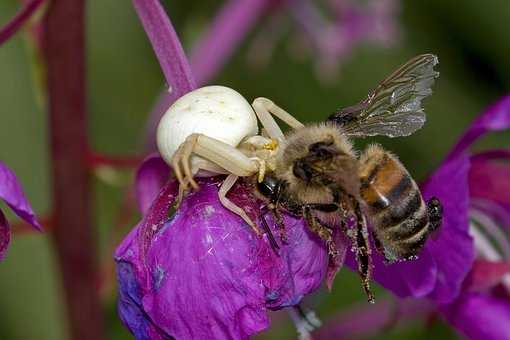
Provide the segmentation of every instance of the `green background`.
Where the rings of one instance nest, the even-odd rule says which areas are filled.
[[[395,46],[387,49],[362,45],[348,58],[330,85],[319,82],[314,71],[313,56],[298,59],[290,53],[288,37],[279,42],[267,66],[257,70],[247,62],[247,54],[256,31],[267,22],[263,19],[246,38],[226,66],[212,82],[233,87],[250,99],[259,96],[269,97],[304,121],[319,121],[337,108],[357,102],[387,74],[414,55],[429,52],[439,55],[441,76],[434,89],[434,95],[425,101],[429,119],[424,128],[406,139],[377,139],[388,148],[398,154],[415,178],[422,179],[436,167],[462,132],[480,111],[506,92],[510,85],[510,38],[508,34],[508,21],[510,17],[510,2],[503,0],[474,1],[430,0],[426,1],[401,1],[400,38]],[[163,85],[162,73],[129,1],[109,0],[89,0],[87,14],[89,129],[91,146],[99,152],[131,156],[142,151],[144,125],[149,111]],[[16,172],[37,212],[43,216],[51,208],[48,148],[47,115],[44,108],[37,63],[33,61],[33,50],[25,34],[19,34],[0,48],[0,159]],[[14,237],[7,259],[0,266],[0,339],[65,339],[67,334],[59,278],[49,236],[31,234]],[[101,259],[111,262],[111,249],[108,242],[124,194],[132,179],[131,173],[104,171],[96,173],[94,184],[94,200],[97,236],[100,243]],[[221,5],[221,1],[168,1],[164,2],[187,51]],[[347,270],[341,270],[331,294],[322,290],[308,300],[324,321],[353,303],[365,301],[357,276]],[[415,339],[435,337],[451,338],[455,334],[439,321],[431,323],[419,322],[385,332],[384,338]],[[122,327],[116,315],[114,290],[104,298],[105,315],[110,339],[131,339],[130,335]],[[269,332],[257,338],[293,338],[295,333],[285,315],[280,313]],[[508,133],[499,133],[484,139],[476,147],[507,146],[510,141]],[[1,0],[0,5],[0,23],[6,22],[17,10],[18,0]],[[376,289],[377,297],[382,298],[386,293],[381,289]],[[363,148],[363,141],[356,145]]]

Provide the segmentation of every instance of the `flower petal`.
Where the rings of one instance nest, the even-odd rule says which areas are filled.
[[[474,121],[466,131],[452,150],[446,159],[451,159],[457,157],[469,148],[471,144],[486,133],[492,131],[501,131],[510,128],[510,95],[507,95],[498,100],[498,101],[487,109],[477,118]]]
[[[221,178],[202,180],[200,191],[189,194],[173,217],[162,225],[157,220],[164,215],[160,212],[152,213],[152,209],[159,211],[169,190],[163,189],[139,227],[126,238],[116,252],[116,263],[128,263],[131,267],[123,277],[129,277],[131,269],[141,292],[142,310],[148,320],[167,336],[178,338],[222,338],[245,339],[269,326],[267,309],[277,309],[299,303],[302,297],[317,288],[325,277],[328,258],[325,246],[316,236],[310,233],[301,220],[286,217],[288,244],[281,244],[277,255],[266,238],[259,238],[239,217],[223,207],[218,198],[218,188]],[[138,310],[125,303],[119,303],[119,308],[124,321],[130,329],[143,329]],[[241,201],[249,202],[253,205],[255,201],[241,185],[233,188],[229,197],[244,209],[248,211]],[[256,204],[250,211],[258,211]],[[147,222],[148,218],[157,223]]]
[[[142,291],[136,277],[135,270],[128,261],[117,261],[117,277],[119,285],[118,309],[121,320],[135,337],[138,340],[142,339],[146,340],[153,339],[165,339],[164,334],[162,334],[146,315],[142,307]],[[133,237],[137,234],[132,232],[129,237]]]
[[[170,168],[158,154],[152,154],[145,159],[137,170],[135,182],[136,197],[141,212],[145,215],[149,209],[152,203],[168,179],[170,174]]]
[[[7,219],[5,217],[2,211],[0,209],[0,261],[4,259],[10,240],[11,233],[10,230]]]
[[[464,282],[464,290],[475,291],[482,291],[491,288],[500,283],[504,276],[510,274],[510,261],[502,261],[496,262],[477,259],[475,262],[468,276]]]
[[[478,159],[472,163],[469,175],[469,184],[471,196],[485,199],[497,202],[503,204],[510,205],[510,164],[493,161],[482,160]]]
[[[499,340],[510,339],[510,301],[497,298],[486,294],[478,293],[465,293],[458,298],[452,305],[446,305],[441,308],[442,313],[450,324],[451,324],[464,335],[471,339],[479,339],[488,340],[495,339]]]
[[[429,297],[440,303],[447,303],[456,298],[460,291],[462,282],[470,270],[475,257],[475,253],[472,238],[469,234],[469,224],[468,215],[469,199],[468,174],[470,163],[467,154],[459,154],[457,158],[445,162],[428,180],[423,189],[423,193],[426,198],[433,196],[439,198],[443,206],[443,222],[436,236],[429,239],[425,247],[432,255],[437,266],[438,272],[436,285]]]
[[[28,223],[35,227],[37,230],[42,231],[41,227],[39,223],[36,219],[35,214],[30,204],[26,198],[19,182],[15,175],[4,163],[0,162],[0,199],[3,199],[6,203],[15,213],[18,216]]]

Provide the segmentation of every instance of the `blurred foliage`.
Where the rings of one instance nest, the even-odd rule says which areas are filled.
[[[433,96],[425,102],[429,119],[423,130],[404,140],[381,138],[377,140],[397,153],[416,178],[422,179],[435,168],[475,115],[507,91],[510,85],[510,38],[505,34],[510,14],[510,2],[502,0],[489,0],[483,3],[473,0],[459,2],[439,0],[402,1],[401,36],[398,45],[388,50],[366,46],[357,50],[343,66],[332,85],[320,83],[314,72],[310,58],[292,57],[287,39],[279,43],[267,67],[257,69],[247,63],[247,55],[253,33],[248,36],[226,67],[213,82],[233,87],[250,99],[260,95],[270,97],[304,121],[321,120],[336,108],[357,102],[386,75],[399,65],[416,54],[431,52],[439,55],[441,76]],[[107,153],[127,155],[140,153],[145,121],[158,93],[163,87],[163,76],[129,1],[107,0],[88,0],[88,63],[90,126],[90,144],[96,150]],[[33,81],[31,54],[25,36],[20,34],[0,48],[0,159],[16,171],[38,213],[44,215],[51,207],[48,151],[47,147],[48,131],[45,109],[38,100]],[[0,266],[0,339],[66,339],[58,276],[48,235],[15,236],[7,258]],[[166,0],[165,4],[187,50],[221,5],[221,1],[200,2],[196,1]],[[109,232],[118,219],[120,205],[130,182],[129,176],[120,176],[127,185],[123,188],[95,180],[96,225],[103,258],[111,261],[111,248],[108,241]],[[307,301],[325,319],[356,301],[362,301],[364,297],[355,274],[344,269],[338,276],[332,294],[321,291]],[[438,322],[431,327],[420,323],[408,328],[392,330],[381,338],[403,339],[450,338],[453,332]],[[116,316],[114,291],[105,301],[105,318],[111,339],[131,339]],[[277,313],[271,331],[257,338],[294,338],[294,332],[285,315]],[[0,1],[0,22],[6,22],[17,10],[18,0]],[[510,141],[508,133],[501,133],[480,142],[484,146],[507,146]],[[377,297],[385,295],[383,289],[377,289]],[[357,146],[362,147],[368,141],[358,141]]]

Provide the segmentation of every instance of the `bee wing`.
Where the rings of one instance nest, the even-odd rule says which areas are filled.
[[[431,54],[423,54],[415,57],[400,67],[378,85],[376,89],[371,92],[366,99],[355,105],[340,110],[331,115],[327,120],[339,124],[347,135],[359,137],[381,135],[392,137],[408,136],[423,126],[427,117],[421,106],[421,100],[432,93],[431,87],[439,74],[433,68],[438,62],[438,58]]]

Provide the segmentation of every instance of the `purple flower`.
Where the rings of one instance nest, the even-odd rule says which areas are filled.
[[[477,254],[475,262],[469,274],[463,283],[461,293],[452,303],[438,306],[443,317],[462,333],[472,339],[510,339],[510,196],[508,190],[510,186],[510,166],[508,162],[510,154],[509,150],[494,150],[477,154],[471,157],[471,166],[469,174],[470,204],[469,208],[470,224],[470,232],[474,240],[474,247]],[[503,106],[506,106],[506,115],[510,116],[510,102],[507,97],[500,102],[499,110],[505,110]]]
[[[41,232],[41,227],[36,219],[34,212],[24,194],[20,184],[15,175],[4,163],[0,162],[0,198],[12,209],[15,214]],[[4,259],[10,240],[10,236],[11,234],[8,222],[1,210],[0,211],[0,260]]]
[[[137,175],[137,189],[141,207],[147,207],[147,202],[152,201],[141,222],[125,239],[115,253],[120,290],[119,313],[123,322],[138,339],[175,337],[179,339],[222,338],[244,339],[269,327],[268,310],[275,310],[298,304],[304,296],[317,289],[325,278],[328,270],[328,255],[324,244],[315,234],[311,233],[302,221],[286,216],[285,220],[288,236],[288,244],[279,244],[279,250],[275,251],[267,237],[258,237],[240,217],[224,208],[218,199],[218,187],[224,177],[201,180],[201,190],[189,195],[172,217],[168,218],[168,212],[177,194],[177,183],[171,179],[157,194],[158,182],[171,171],[158,156],[151,156],[145,161]],[[229,198],[246,211],[255,220],[263,204],[253,196],[250,187],[241,182],[230,191]],[[267,216],[272,231],[276,236],[273,221]]]
[[[323,80],[329,80],[336,75],[340,65],[346,61],[359,46],[368,43],[385,46],[391,45],[398,37],[397,19],[399,2],[395,0],[389,0],[367,1],[363,2],[350,0],[329,0],[322,6],[328,10],[324,11],[321,5],[311,0],[289,0],[279,2],[275,5],[268,23],[256,37],[249,54],[253,62],[260,65],[267,62],[272,53],[272,49],[283,36],[287,35],[288,31],[292,31],[295,48],[291,55],[298,56],[312,54],[319,77]],[[290,12],[292,21],[291,23],[286,22],[284,11]]]

